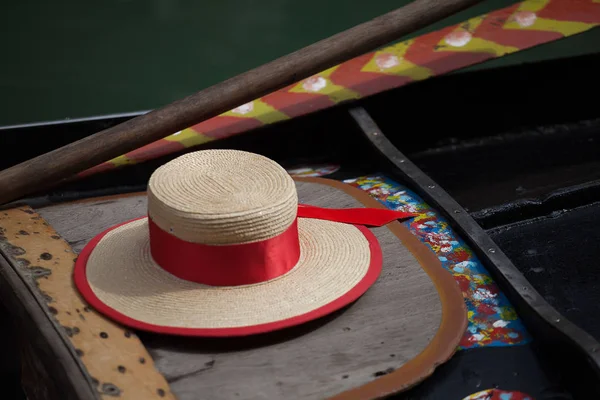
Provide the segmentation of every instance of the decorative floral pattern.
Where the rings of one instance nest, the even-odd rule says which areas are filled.
[[[303,87],[306,91],[315,92],[319,92],[319,91],[327,86],[327,80],[322,77],[318,76],[314,76],[309,78],[308,78],[304,81],[302,85]]]
[[[386,70],[400,65],[401,60],[402,59],[391,53],[381,53],[375,56],[375,62],[380,69],[381,70]]]
[[[533,400],[533,397],[521,392],[515,391],[507,391],[496,389],[490,389],[481,391],[466,397],[462,400]]]
[[[463,30],[458,30],[448,34],[445,38],[445,42],[449,45],[455,47],[463,47],[469,43],[472,39],[472,34],[467,31]]]
[[[513,17],[519,26],[524,27],[529,27],[533,25],[537,19],[537,15],[534,13],[530,11],[521,11],[514,14]]]
[[[373,197],[389,208],[420,214],[416,218],[403,222],[409,230],[436,253],[444,268],[451,273],[462,291],[468,310],[468,327],[460,344],[461,349],[489,346],[503,346],[527,343],[531,338],[506,297],[492,279],[488,272],[464,241],[455,234],[446,220],[414,193],[405,187],[387,178],[379,176],[368,176],[343,181],[367,192]]]
[[[250,102],[239,106],[231,110],[232,113],[245,115],[254,110],[254,102]]]

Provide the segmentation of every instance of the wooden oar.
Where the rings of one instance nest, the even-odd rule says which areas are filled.
[[[410,4],[323,40],[170,104],[22,163],[0,172],[0,204],[12,201],[48,185],[54,185],[75,174],[215,116],[326,69],[372,50],[451,15],[481,0],[416,0]]]

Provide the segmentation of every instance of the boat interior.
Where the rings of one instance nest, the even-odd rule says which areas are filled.
[[[478,387],[521,385],[537,399],[576,399],[600,394],[600,319],[600,245],[600,122],[600,111],[593,96],[600,91],[600,81],[595,78],[600,68],[600,55],[596,54],[441,76],[355,101],[189,149],[228,148],[247,150],[268,156],[287,168],[329,164],[342,166],[327,177],[340,180],[383,174],[410,188],[438,211],[473,249],[516,309],[534,339],[527,347],[489,348],[476,354],[459,353],[437,369],[430,380],[437,384],[418,385],[397,398],[444,398],[444,393],[468,394]],[[0,170],[132,118],[137,113],[1,128]],[[178,153],[66,183],[49,191],[42,187],[37,193],[21,201],[36,209],[71,200],[144,191],[150,175],[157,167],[182,154]],[[5,369],[16,375],[17,353],[5,359]],[[17,333],[3,332],[3,343],[10,343]],[[10,345],[2,350],[10,355]]]

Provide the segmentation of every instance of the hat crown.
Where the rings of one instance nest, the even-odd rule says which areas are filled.
[[[148,214],[155,224],[163,230],[185,241],[210,245],[223,245],[249,243],[268,239],[283,233],[294,221],[297,215],[298,199],[294,182],[288,173],[277,163],[261,155],[237,150],[203,150],[186,154],[158,168],[151,177],[148,186]]]

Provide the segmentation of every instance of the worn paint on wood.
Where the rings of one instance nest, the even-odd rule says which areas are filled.
[[[155,368],[152,358],[137,336],[101,316],[88,306],[78,294],[72,282],[72,273],[76,254],[65,240],[37,213],[28,207],[21,207],[0,212],[0,249],[17,268],[19,273],[35,292],[41,295],[46,303],[48,313],[63,330],[88,373],[95,388],[103,399],[123,398],[134,399],[174,399],[164,378]],[[80,225],[86,221],[79,220]]]

